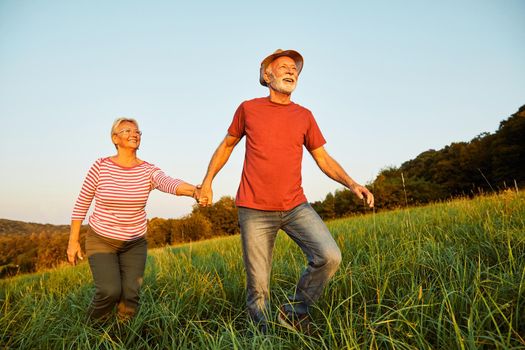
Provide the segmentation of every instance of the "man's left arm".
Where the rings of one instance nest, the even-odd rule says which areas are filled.
[[[322,146],[311,151],[309,151],[319,167],[328,177],[352,190],[360,199],[366,198],[366,201],[370,208],[374,206],[374,198],[372,193],[367,188],[356,183],[345,171],[337,161],[330,156],[323,146]]]

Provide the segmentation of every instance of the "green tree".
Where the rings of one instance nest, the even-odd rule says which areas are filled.
[[[390,209],[403,206],[405,202],[405,197],[400,169],[395,167],[389,167],[380,171],[380,172],[374,181],[372,187],[375,200],[375,206],[380,209]]]
[[[508,119],[501,122],[492,144],[492,157],[493,179],[497,187],[503,187],[504,181],[507,186],[511,186],[515,180],[519,186],[525,185],[525,104],[514,114]]]
[[[156,217],[148,221],[148,225],[146,237],[148,244],[148,248],[162,247],[170,244],[172,240],[171,236],[172,232],[171,221],[164,219]]]
[[[183,218],[176,220],[172,223],[172,239],[171,244],[175,244],[181,242],[196,241],[213,237],[212,224],[205,216],[199,213],[193,213]]]
[[[239,233],[238,214],[233,197],[225,196],[211,206],[207,207],[201,207],[197,205],[193,206],[192,214],[199,214],[207,218],[211,224],[214,236],[231,235]]]

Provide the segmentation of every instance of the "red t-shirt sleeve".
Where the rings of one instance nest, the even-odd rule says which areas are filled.
[[[228,134],[235,137],[240,138],[242,138],[245,134],[245,114],[243,104],[245,103],[242,103],[237,109],[234,115],[234,117],[231,124],[228,129]]]
[[[309,113],[309,126],[306,133],[305,138],[305,146],[309,152],[310,151],[314,150],[324,145],[326,141],[321,132],[315,120],[315,119],[311,113]]]

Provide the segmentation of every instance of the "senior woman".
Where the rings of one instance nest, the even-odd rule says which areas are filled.
[[[137,312],[139,301],[139,290],[142,283],[147,253],[147,243],[145,237],[147,226],[145,207],[150,191],[156,189],[179,196],[188,196],[198,199],[200,191],[197,187],[166,175],[157,167],[137,157],[142,135],[136,120],[127,118],[118,118],[113,124],[111,131],[111,139],[117,150],[117,155],[98,159],[91,167],[87,174],[72,213],[70,236],[67,251],[68,261],[73,264],[82,257],[79,235],[81,225],[95,197],[95,208],[89,219],[89,227],[86,237],[86,251],[95,286],[95,293],[89,311],[90,319],[101,319],[109,315],[117,304],[118,316],[125,319],[132,317]]]

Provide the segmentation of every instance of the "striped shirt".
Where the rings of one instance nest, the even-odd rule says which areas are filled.
[[[145,235],[147,228],[147,222],[145,208],[150,191],[157,189],[167,193],[176,194],[176,189],[183,181],[178,179],[174,179],[166,175],[157,167],[152,164],[145,162],[133,167],[128,168],[120,166],[108,157],[98,159],[91,167],[85,179],[72,213],[72,220],[84,220],[91,205],[93,198],[95,198],[95,206],[93,214],[89,218],[89,225],[98,234],[110,238],[120,240],[133,240]]]

